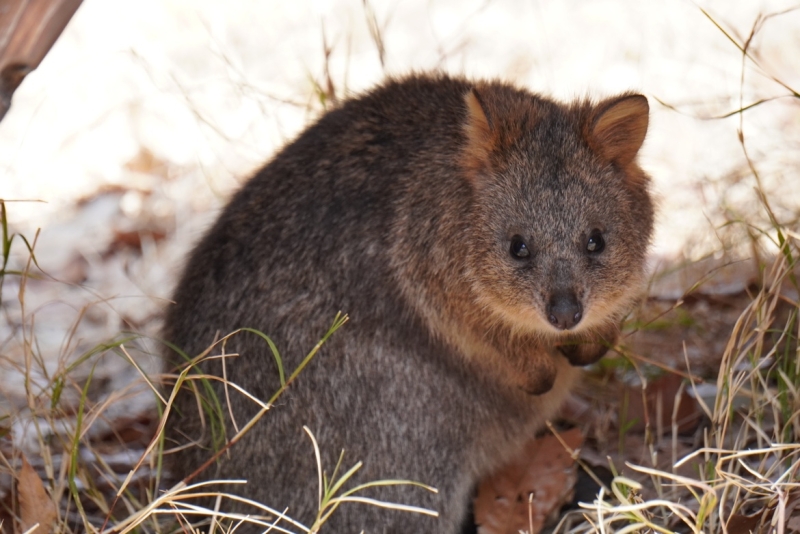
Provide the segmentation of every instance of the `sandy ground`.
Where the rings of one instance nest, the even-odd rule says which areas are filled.
[[[758,100],[789,94],[772,76],[797,89],[800,82],[800,10],[766,20],[750,46],[760,67],[748,60],[743,72],[741,51],[700,11],[704,9],[742,43],[759,17],[796,6],[796,1],[572,0],[550,1],[435,1],[377,2],[304,0],[223,2],[204,0],[86,0],[41,66],[22,83],[0,128],[0,199],[43,201],[7,203],[12,229],[31,238],[41,228],[35,251],[40,267],[54,278],[30,281],[19,304],[20,278],[10,275],[4,283],[0,349],[2,356],[0,409],[25,397],[20,378],[29,340],[36,338],[36,353],[41,355],[40,383],[70,360],[126,328],[156,334],[158,313],[168,295],[181,259],[232,189],[323,110],[317,86],[325,86],[328,72],[339,97],[363,90],[392,74],[434,69],[485,77],[500,77],[563,99],[586,96],[597,97],[633,88],[651,98],[651,130],[640,160],[653,177],[661,208],[653,257],[697,256],[721,247],[715,228],[728,216],[760,211],[736,132],[743,125],[748,149],[769,191],[777,192],[779,217],[797,213],[800,152],[800,106],[797,99],[779,98],[740,115],[709,121]],[[121,359],[108,367],[109,388],[119,388],[136,375]],[[28,256],[22,241],[14,241],[12,265],[23,266]],[[140,354],[141,364],[153,369],[153,360]]]

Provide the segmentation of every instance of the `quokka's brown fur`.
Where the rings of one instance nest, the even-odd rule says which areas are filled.
[[[343,448],[347,465],[363,460],[354,482],[404,478],[436,486],[437,494],[401,485],[366,492],[366,496],[435,509],[437,518],[357,504],[343,504],[322,532],[455,533],[462,527],[471,491],[478,479],[509,459],[558,407],[576,379],[577,367],[597,360],[616,339],[620,322],[644,286],[646,253],[654,221],[648,178],[635,161],[648,126],[648,104],[642,95],[625,94],[595,103],[585,101],[563,104],[501,82],[470,80],[442,75],[414,75],[387,83],[326,113],[244,185],[191,255],[166,317],[165,337],[190,355],[201,354],[218,335],[249,326],[271,335],[291,371],[324,334],[338,309],[348,313],[351,320],[324,345],[317,356],[262,420],[201,477],[248,479],[241,493],[311,524],[318,508],[318,475],[312,444],[301,428],[306,424],[317,438],[329,476]],[[228,341],[225,377],[263,400],[280,388],[275,360],[261,337],[243,332]],[[175,418],[167,425],[170,443],[197,440],[208,445],[194,393],[178,394]],[[177,454],[171,465],[174,476],[186,476],[212,454],[209,448],[190,447]],[[229,408],[220,381],[212,382],[219,399],[240,424],[257,411],[252,402],[231,391]],[[202,364],[202,372],[223,376],[219,358]]]

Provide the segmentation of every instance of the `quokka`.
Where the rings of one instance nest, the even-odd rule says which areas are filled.
[[[648,178],[635,161],[648,129],[647,98],[631,92],[596,102],[560,103],[501,82],[478,81],[434,73],[394,79],[327,112],[253,176],[233,198],[190,256],[166,317],[165,338],[191,355],[200,354],[219,336],[246,326],[267,333],[281,351],[286,369],[294,369],[342,309],[350,317],[260,422],[200,477],[248,479],[238,491],[310,525],[318,511],[318,468],[304,424],[315,434],[329,475],[344,448],[346,465],[364,462],[353,483],[385,479],[409,479],[437,487],[437,494],[409,486],[388,486],[365,492],[366,497],[436,509],[438,518],[355,503],[340,505],[322,532],[457,533],[462,528],[476,481],[512,457],[559,407],[584,365],[598,360],[616,340],[620,323],[643,289],[654,215]],[[265,341],[257,335],[242,332],[228,340],[225,378],[266,400],[280,387],[276,363]],[[167,434],[171,443],[206,442],[194,393],[179,393]],[[192,446],[175,455],[170,468],[177,477],[186,476],[213,454],[210,448]],[[244,422],[256,412],[256,405],[238,394],[222,409]],[[201,364],[203,373],[223,376],[220,358]],[[220,381],[212,382],[221,402],[228,403]],[[182,359],[170,354],[167,361],[177,365]]]

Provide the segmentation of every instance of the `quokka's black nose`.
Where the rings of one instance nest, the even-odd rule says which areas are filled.
[[[582,318],[582,306],[573,292],[561,292],[551,296],[547,309],[548,319],[552,325],[561,330],[567,330],[572,328],[579,323]]]

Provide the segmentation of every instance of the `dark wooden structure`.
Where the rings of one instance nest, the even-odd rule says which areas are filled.
[[[12,95],[27,74],[36,68],[57,39],[83,0],[0,0],[0,121],[10,107]]]

